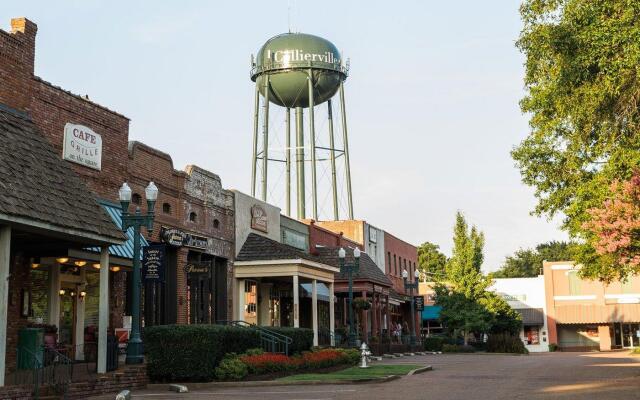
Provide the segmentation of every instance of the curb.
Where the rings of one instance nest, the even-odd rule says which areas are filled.
[[[433,369],[434,368],[430,365],[429,365],[419,368],[413,370],[408,373],[407,376],[410,376],[423,373],[428,371],[432,371]]]
[[[257,381],[219,382],[183,383],[180,385],[188,385],[189,390],[198,389],[221,388],[255,387],[264,386],[270,387],[273,386],[287,386],[310,385],[320,385],[324,384],[335,385],[361,384],[382,383],[400,379],[403,375],[390,375],[385,377],[345,380],[319,380],[297,381]],[[169,390],[170,384],[148,384],[146,389],[163,390]],[[409,373],[410,374],[416,370]]]

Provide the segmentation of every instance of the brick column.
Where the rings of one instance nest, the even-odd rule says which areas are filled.
[[[609,325],[598,325],[598,331],[600,342],[600,351],[610,351],[612,347],[611,329]]]

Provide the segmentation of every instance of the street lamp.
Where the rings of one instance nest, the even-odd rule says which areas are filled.
[[[356,247],[353,252],[354,260],[353,264],[345,264],[346,253],[345,248],[339,248],[338,253],[340,264],[340,269],[342,274],[347,274],[348,276],[349,309],[349,335],[348,342],[349,346],[355,346],[355,335],[353,315],[353,274],[358,272],[361,252],[359,248]]]
[[[131,201],[132,193],[131,189],[125,181],[119,191],[119,197],[122,207],[122,229],[125,233],[129,227],[134,227],[133,270],[132,299],[132,320],[131,333],[127,347],[126,364],[139,364],[143,362],[142,347],[142,342],[140,334],[140,308],[141,286],[140,255],[140,247],[141,227],[145,226],[149,234],[153,231],[154,208],[158,193],[158,187],[151,181],[145,190],[145,194],[147,201],[147,213],[143,215],[139,207],[136,207],[134,214],[129,214],[129,206]]]
[[[411,301],[411,321],[410,344],[411,348],[415,347],[416,342],[415,327],[415,318],[414,303],[413,290],[415,289],[417,290],[419,286],[419,271],[416,269],[414,273],[415,281],[412,283],[408,282],[408,278],[409,274],[405,267],[402,273],[404,284],[405,290],[409,290]]]

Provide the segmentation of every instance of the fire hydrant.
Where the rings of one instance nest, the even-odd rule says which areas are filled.
[[[370,362],[370,358],[369,358],[372,354],[369,350],[367,344],[363,342],[360,348],[361,352],[361,363],[360,368],[369,368],[368,362],[369,363]]]

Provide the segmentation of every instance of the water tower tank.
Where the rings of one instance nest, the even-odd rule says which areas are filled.
[[[342,62],[340,53],[332,43],[320,37],[308,34],[298,33],[285,33],[269,39],[260,49],[251,72],[251,78],[258,86],[262,95],[265,95],[265,81],[267,74],[269,78],[269,101],[280,106],[291,108],[309,106],[308,77],[311,72],[314,91],[314,105],[321,104],[334,96],[347,75],[347,70]]]

